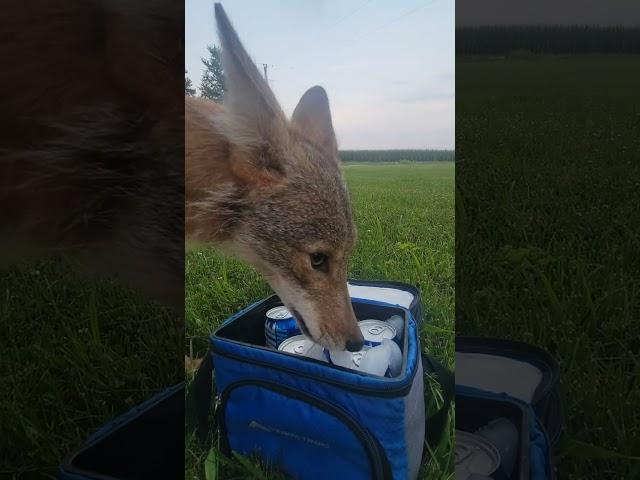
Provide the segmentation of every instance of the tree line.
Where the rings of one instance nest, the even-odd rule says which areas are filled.
[[[503,26],[497,26],[460,27],[456,28],[456,54],[463,55],[505,55],[517,52],[528,52],[536,54],[577,54],[600,53],[620,53],[635,54],[640,53],[640,27],[633,27],[613,26],[609,27],[593,26],[565,26],[523,25]]]
[[[416,162],[455,161],[455,151],[451,150],[420,150],[416,149],[408,150],[400,150],[344,150],[339,153],[341,159],[345,162],[398,162],[407,161]]]

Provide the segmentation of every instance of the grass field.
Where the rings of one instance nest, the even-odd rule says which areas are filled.
[[[456,64],[457,191],[456,196],[456,332],[503,336],[536,343],[552,351],[560,360],[568,413],[567,434],[559,452],[559,479],[640,479],[640,322],[640,227],[638,219],[640,113],[637,84],[640,73],[638,56],[550,56],[508,60],[459,58]]]
[[[183,327],[163,309],[150,304],[127,289],[111,281],[93,279],[82,273],[74,262],[58,257],[41,260],[0,274],[0,315],[2,330],[0,337],[0,393],[0,478],[45,478],[46,472],[54,473],[61,460],[83,443],[88,435],[115,416],[125,412],[163,388],[178,383],[184,376],[181,358]]]
[[[358,242],[351,261],[350,274],[353,278],[399,280],[419,286],[422,292],[423,306],[431,317],[423,325],[421,336],[423,349],[443,359],[449,366],[453,366],[454,338],[454,163],[425,163],[421,164],[369,164],[347,165],[345,171],[352,198],[359,234]],[[211,250],[189,252],[186,261],[186,307],[187,313],[186,346],[187,354],[191,347],[199,355],[205,353],[207,336],[226,317],[250,303],[270,293],[268,286],[254,271],[234,260],[223,257]],[[453,414],[450,429],[428,465],[424,466],[420,479],[453,479]],[[219,479],[277,478],[276,473],[264,473],[254,463],[238,459],[231,461],[221,461],[214,451],[210,458],[219,459]],[[213,462],[205,462],[208,453],[201,451],[193,441],[188,441],[186,479],[203,479],[205,466],[213,469]]]

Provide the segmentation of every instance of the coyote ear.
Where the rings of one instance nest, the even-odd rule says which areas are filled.
[[[324,89],[319,86],[314,86],[307,91],[302,97],[295,109],[293,113],[291,122],[301,133],[326,151],[332,154],[337,154],[337,142],[333,128],[328,98]]]
[[[222,47],[222,61],[227,89],[223,101],[225,111],[216,122],[220,131],[234,147],[242,151],[260,156],[259,152],[264,150],[269,145],[279,145],[288,138],[286,119],[272,91],[241,43],[221,4],[215,3],[215,14],[218,32]]]

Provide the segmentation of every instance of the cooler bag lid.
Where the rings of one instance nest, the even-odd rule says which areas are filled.
[[[348,281],[348,290],[351,298],[378,302],[401,307],[411,311],[413,318],[419,326],[423,319],[419,289],[409,284],[400,282],[386,281],[361,281],[352,279]]]

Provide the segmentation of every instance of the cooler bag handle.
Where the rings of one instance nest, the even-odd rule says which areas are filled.
[[[423,366],[425,373],[435,374],[437,381],[441,388],[443,397],[443,406],[435,413],[426,419],[425,430],[425,437],[427,445],[433,450],[439,442],[446,427],[448,417],[448,413],[454,396],[455,388],[455,377],[453,372],[442,365],[442,363],[434,357],[430,355],[423,354],[422,357]]]
[[[187,393],[185,404],[186,410],[185,420],[187,433],[195,433],[201,444],[205,445],[209,436],[209,432],[217,428],[215,421],[210,419],[210,413],[213,394],[213,382],[212,375],[214,370],[213,357],[212,352],[208,350],[201,364]]]

